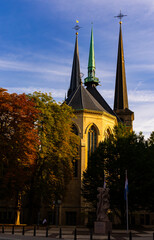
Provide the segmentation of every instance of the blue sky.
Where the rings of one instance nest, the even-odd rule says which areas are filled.
[[[112,108],[113,106],[118,42],[119,30],[119,20],[113,17],[119,14],[120,10],[128,16],[123,18],[122,31],[123,35],[124,51],[129,107],[135,113],[134,130],[137,132],[142,131],[147,138],[154,129],[154,0],[148,0],[81,0],[75,1],[69,0],[0,0],[0,86],[9,90],[9,92],[26,93],[36,91],[51,92],[53,97],[57,101],[63,101],[68,88],[70,81],[75,39],[75,32],[73,29],[77,18],[81,27],[79,34],[79,45],[80,65],[81,71],[84,75],[83,80],[87,75],[87,69],[90,39],[91,26],[91,22],[93,22],[95,49],[96,77],[99,77],[102,85],[97,88]]]

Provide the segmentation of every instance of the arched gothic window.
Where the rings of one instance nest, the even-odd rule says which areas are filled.
[[[112,132],[110,128],[108,128],[106,129],[104,135],[105,133],[105,138],[109,138]]]
[[[91,154],[91,153],[95,151],[97,144],[97,133],[95,127],[92,125],[89,130],[88,133],[88,158]]]

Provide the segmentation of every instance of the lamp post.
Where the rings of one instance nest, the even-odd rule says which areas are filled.
[[[58,225],[61,225],[61,200],[57,200],[57,215]]]
[[[53,203],[55,206],[55,224],[58,225],[56,226],[61,225],[61,207],[60,209],[61,204],[61,200],[55,200],[57,201],[53,201]]]

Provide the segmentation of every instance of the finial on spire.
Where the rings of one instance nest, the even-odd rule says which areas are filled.
[[[76,30],[76,35],[78,35],[78,30],[81,28],[78,23],[80,22],[77,20],[76,21],[76,25],[72,28]]]
[[[124,15],[121,13],[121,9],[119,15],[113,17],[118,18],[120,19],[120,22],[118,23],[122,24],[121,18],[122,19],[124,17],[128,15]]]

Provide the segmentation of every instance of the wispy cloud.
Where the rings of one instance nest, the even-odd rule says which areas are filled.
[[[62,44],[64,47],[65,45],[65,49],[66,47],[72,49],[74,48],[74,44],[68,41],[58,38],[53,37],[52,39],[57,43]]]
[[[136,91],[129,91],[129,101],[135,103],[135,102],[139,102],[146,103],[144,102],[150,103],[154,103],[154,91],[147,90],[147,91],[140,90],[140,91],[138,90]]]
[[[152,0],[130,0],[129,2],[126,0],[121,1],[119,0],[114,1],[112,0],[104,1],[106,0],[79,0],[73,3],[73,6],[71,0],[68,0],[64,2],[63,0],[43,0],[42,3],[45,4],[46,2],[51,9],[51,11],[53,11],[52,9],[56,9],[56,11],[63,13],[67,12],[68,13],[67,18],[70,17],[79,15],[81,19],[88,18],[91,14],[91,16],[96,19],[102,17],[102,12],[104,17],[109,13],[105,10],[110,10],[110,13],[117,11],[119,8],[128,10],[127,11],[127,12],[131,10],[132,14],[136,13],[139,17],[140,13],[139,9],[144,7],[145,11],[144,15],[145,14],[149,14],[150,15],[154,10],[154,4]]]
[[[42,77],[42,79],[44,74],[45,79],[50,78],[51,81],[54,80],[54,76],[58,76],[60,77],[59,80],[61,81],[64,77],[69,76],[70,68],[66,66],[58,64],[52,64],[48,63],[47,66],[43,66],[46,65],[43,63],[31,62],[26,62],[6,60],[0,59],[0,67],[1,71],[5,71],[10,72],[8,71],[23,72],[29,72],[34,73],[41,74]]]
[[[35,91],[40,92],[47,93],[51,93],[53,98],[56,100],[57,99],[61,99],[61,101],[64,99],[66,91],[64,89],[60,89],[46,88],[40,88],[30,87],[26,88],[22,87],[21,88],[15,87],[10,87],[7,89],[9,93],[16,93],[20,94],[25,93],[27,94],[35,92]]]
[[[146,70],[147,71],[154,71],[154,64],[134,64],[132,65],[128,65],[128,70],[131,71],[138,71],[138,70],[142,72]]]
[[[138,90],[132,90],[128,92],[128,95],[129,101],[131,104],[134,103],[154,103],[154,91],[146,90],[148,91]],[[102,96],[106,99],[113,99],[114,95],[114,90],[105,90],[101,89],[100,92]]]
[[[149,104],[149,103],[147,104],[142,104],[135,106],[134,107],[135,116],[134,127],[135,131],[140,132],[138,131],[142,131],[146,136],[146,138],[149,137],[150,134],[153,130],[154,132],[154,110],[153,112],[154,107],[154,103]]]

